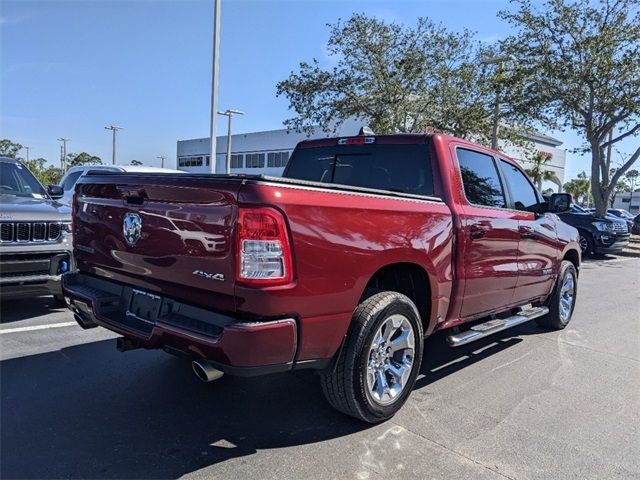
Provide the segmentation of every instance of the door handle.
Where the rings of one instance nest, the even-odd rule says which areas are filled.
[[[538,235],[532,227],[520,226],[519,229],[520,237],[524,239],[534,239],[538,237]]]
[[[471,239],[478,239],[484,237],[487,232],[488,229],[486,227],[482,227],[476,224],[474,224],[470,226],[470,235]]]

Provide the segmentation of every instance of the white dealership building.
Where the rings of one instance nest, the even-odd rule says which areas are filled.
[[[262,174],[277,176],[281,175],[291,153],[298,142],[311,138],[318,138],[328,136],[317,127],[310,135],[285,129],[237,134],[232,136],[232,146],[231,169],[232,173]],[[209,171],[210,138],[199,138],[197,139],[183,140],[177,141],[177,168],[188,172],[205,173]],[[560,147],[562,142],[552,137],[539,133],[523,135],[534,143],[534,149],[552,154],[547,166],[557,177],[561,186],[564,182],[566,151]],[[227,136],[218,136],[216,148],[216,172],[221,173],[225,172],[227,144]],[[341,125],[335,136],[356,136],[362,124],[354,121],[349,121]],[[527,162],[523,160],[524,154],[521,150],[508,146],[502,149],[506,154],[521,162],[525,168],[528,168]],[[558,190],[559,186],[550,183],[543,186]]]

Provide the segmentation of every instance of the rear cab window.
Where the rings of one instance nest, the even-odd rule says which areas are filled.
[[[417,195],[432,196],[434,192],[432,168],[427,144],[371,144],[346,145],[300,148],[295,151],[290,160],[284,177],[316,182],[337,184]]]

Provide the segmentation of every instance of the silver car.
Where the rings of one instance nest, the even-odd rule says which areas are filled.
[[[45,295],[53,295],[62,303],[61,274],[73,268],[71,227],[71,209],[57,200],[63,196],[62,188],[56,185],[49,185],[46,189],[21,162],[12,158],[0,157],[0,298],[31,297]]]
[[[90,171],[128,172],[129,173],[185,173],[183,171],[157,167],[152,167],[136,165],[83,165],[69,168],[58,184],[63,188],[64,192],[63,196],[60,201],[68,206],[72,203],[75,185],[79,179]]]

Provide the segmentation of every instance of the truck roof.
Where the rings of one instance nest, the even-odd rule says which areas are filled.
[[[485,151],[501,157],[513,162],[514,160],[502,152],[477,143],[469,140],[438,132],[434,133],[405,133],[374,135],[366,135],[333,137],[305,140],[298,143],[297,148],[312,148],[334,146],[340,145],[338,142],[343,141],[347,144],[351,143],[355,144],[362,143],[366,143],[366,138],[370,138],[374,139],[371,143],[384,144],[419,144],[426,143],[429,139],[434,138],[441,139],[445,141],[449,141],[454,140]]]
[[[338,145],[340,140],[354,139],[352,140],[361,139],[363,144],[367,138],[373,138],[375,143],[384,144],[417,144],[424,143],[434,134],[420,133],[400,133],[398,134],[374,135],[344,136],[342,137],[332,137],[304,140],[298,143],[297,148],[312,148]],[[352,143],[360,143],[355,141]]]

